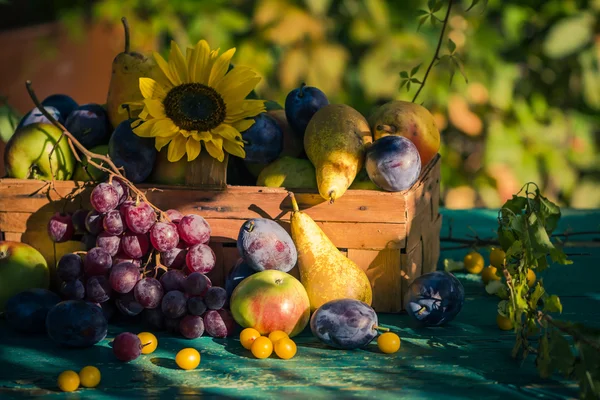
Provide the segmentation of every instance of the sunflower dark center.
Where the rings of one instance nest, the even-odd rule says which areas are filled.
[[[166,116],[170,118],[179,128],[190,131],[194,130],[202,132],[211,130],[218,126],[225,120],[226,114],[226,104],[218,92],[211,87],[198,83],[186,83],[175,87],[170,90],[163,101]]]

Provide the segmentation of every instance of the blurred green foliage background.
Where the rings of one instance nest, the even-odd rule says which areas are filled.
[[[442,134],[442,202],[450,208],[498,207],[528,180],[538,183],[546,196],[562,205],[577,208],[600,208],[600,0],[496,0],[482,1],[466,12],[473,0],[455,0],[446,34],[455,43],[468,83],[458,72],[450,84],[451,65],[439,64],[433,70],[418,100],[433,113]],[[419,85],[400,89],[401,73],[423,63],[416,76],[420,80],[434,53],[442,23],[424,23],[419,30],[420,10],[428,10],[427,0],[121,0],[80,1],[56,0],[52,8],[76,35],[90,18],[115,23],[124,15],[131,21],[133,47],[152,47],[165,52],[171,39],[184,47],[206,38],[212,47],[237,48],[233,63],[253,66],[264,78],[257,89],[259,96],[283,104],[287,93],[302,82],[319,87],[332,101],[349,104],[367,116],[374,107],[392,99],[411,100]],[[443,20],[448,1],[434,14]],[[440,55],[449,53],[446,39]]]

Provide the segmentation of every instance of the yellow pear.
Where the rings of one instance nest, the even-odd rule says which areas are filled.
[[[296,188],[300,188],[317,189],[315,173],[315,168],[309,160],[291,157],[287,156],[283,156],[270,164],[262,170],[256,182],[256,186]]]
[[[397,100],[389,102],[375,109],[369,119],[370,126],[373,132],[374,138],[376,140],[384,136],[393,135],[405,137],[413,142],[417,148],[421,158],[421,163],[424,167],[438,152],[440,147],[440,134],[432,114],[424,106],[410,102]]]
[[[332,202],[343,195],[349,187],[364,164],[365,152],[366,148],[373,140],[367,120],[357,111],[348,105],[340,104],[330,104],[318,110],[311,119],[305,132],[304,143],[306,154],[315,167],[318,189],[320,194],[323,198]]]
[[[151,77],[153,69],[156,65],[153,59],[145,56],[137,52],[130,52],[129,28],[125,16],[122,20],[125,33],[125,49],[114,58],[112,65],[112,73],[107,98],[106,107],[110,123],[114,127],[128,118],[134,118],[138,116],[142,108],[126,110],[121,105],[128,102],[143,102],[143,97],[139,88],[139,77]]]
[[[347,298],[359,300],[371,305],[372,301],[372,290],[370,282],[366,274],[356,264],[341,253],[310,216],[300,211],[294,195],[290,193],[293,209],[291,220],[291,236],[297,250],[300,279],[306,290],[309,298],[311,313],[328,301]]]

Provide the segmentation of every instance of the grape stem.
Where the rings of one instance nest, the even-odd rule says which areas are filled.
[[[70,146],[77,160],[81,162],[77,152],[74,147],[87,157],[88,164],[93,166],[100,170],[109,174],[110,178],[117,177],[132,191],[140,198],[149,205],[164,218],[170,221],[166,213],[157,207],[148,200],[144,193],[139,190],[135,185],[124,176],[108,155],[102,155],[94,153],[85,148],[75,137],[42,106],[32,86],[32,83],[29,79],[26,83],[26,88],[33,102],[47,119],[55,126],[62,131],[60,138],[54,145],[50,153],[51,154],[58,145],[63,136],[67,137]],[[96,163],[93,159],[105,162],[110,168],[105,167],[102,163]],[[54,181],[54,176],[51,170],[52,178]],[[52,162],[49,167],[52,168]]]

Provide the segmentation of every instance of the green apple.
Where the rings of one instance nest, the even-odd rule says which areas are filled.
[[[170,162],[167,157],[167,145],[158,153],[151,175],[146,181],[151,183],[173,185],[185,185],[186,171],[188,162],[185,156],[176,162]],[[207,151],[204,148],[203,151]]]
[[[0,241],[0,311],[4,310],[5,304],[9,298],[18,293],[27,289],[34,288],[42,288],[47,289],[49,286],[49,269],[45,259],[39,251],[27,244],[18,242],[6,241]]]
[[[77,163],[72,179],[76,181],[102,181],[106,179],[109,173],[100,170],[93,166],[88,166],[88,171],[91,177],[86,172],[83,167],[83,166],[88,164],[86,156],[82,154],[81,157],[82,163]],[[103,155],[107,155],[109,151],[108,150],[108,145],[100,145],[90,149],[91,152],[96,154]],[[100,163],[100,160],[93,160],[97,163]]]
[[[62,131],[53,125],[44,123],[35,123],[18,129],[10,139],[5,149],[4,160],[7,175],[12,178],[50,180],[51,172],[49,154],[61,135]],[[67,180],[71,178],[75,165],[75,159],[65,136],[56,147],[52,155],[52,170],[56,180]]]
[[[2,104],[4,105],[0,105],[0,141],[8,142],[11,137],[14,133],[16,129],[21,118],[14,109],[7,104]]]

